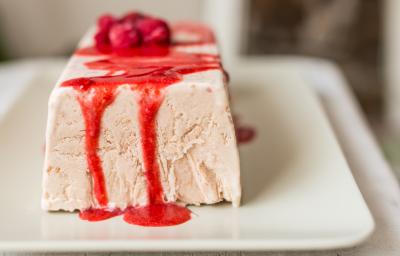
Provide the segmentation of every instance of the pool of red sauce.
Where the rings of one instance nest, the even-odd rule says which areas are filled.
[[[253,127],[244,125],[235,125],[235,129],[237,142],[239,145],[249,143],[253,141],[256,135],[256,131]]]
[[[233,114],[233,118],[235,129],[237,143],[240,145],[245,144],[252,142],[255,138],[257,134],[255,128],[249,125],[243,123],[239,115]]]
[[[73,87],[78,93],[77,97],[83,114],[85,125],[85,143],[88,168],[93,178],[93,192],[99,206],[81,211],[79,215],[81,219],[91,221],[99,221],[122,215],[126,223],[144,226],[167,226],[181,224],[191,219],[191,213],[189,209],[172,203],[165,203],[163,197],[163,189],[161,184],[156,152],[156,126],[155,122],[158,110],[163,100],[163,88],[182,80],[182,75],[214,69],[222,69],[218,55],[186,53],[178,51],[177,47],[188,46],[192,44],[186,43],[182,45],[177,44],[161,47],[141,47],[124,52],[114,53],[108,53],[100,52],[94,47],[83,48],[76,51],[74,55],[98,57],[84,63],[86,67],[93,70],[105,71],[105,76],[85,77],[68,80],[62,83],[62,87]],[[122,85],[129,85],[130,89],[136,92],[138,96],[139,114],[139,124],[141,136],[141,145],[147,184],[148,204],[140,207],[131,206],[123,210],[107,208],[109,202],[107,194],[107,189],[101,161],[97,151],[98,150],[102,116],[107,107],[112,103],[118,93],[117,88]],[[192,43],[193,45],[214,42],[212,33],[201,27],[182,25],[174,30],[183,30],[200,35],[200,41]]]

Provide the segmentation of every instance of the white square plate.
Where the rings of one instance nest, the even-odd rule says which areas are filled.
[[[119,218],[97,223],[82,222],[76,214],[43,212],[40,208],[41,174],[47,101],[49,93],[62,67],[60,62],[45,64],[29,82],[22,94],[4,116],[0,118],[0,200],[2,208],[0,215],[0,250],[17,251],[137,251],[197,250],[275,250],[328,249],[352,246],[364,240],[374,230],[374,222],[359,191],[329,123],[315,95],[298,73],[281,65],[268,67],[254,79],[244,79],[245,83],[240,83],[232,86],[234,108],[242,123],[255,127],[257,131],[256,139],[251,143],[240,146],[244,200],[242,206],[236,209],[227,204],[213,206],[191,207],[196,216],[186,224],[165,228],[145,228],[127,225]]]

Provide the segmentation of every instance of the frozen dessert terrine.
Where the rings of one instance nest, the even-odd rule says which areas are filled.
[[[82,219],[99,220],[130,212],[124,218],[129,222],[141,225],[171,225],[186,221],[191,213],[181,205],[213,204],[222,201],[230,201],[235,206],[239,206],[241,195],[239,161],[234,128],[228,99],[227,82],[212,32],[204,25],[189,23],[180,23],[169,26],[165,21],[138,13],[130,13],[118,19],[110,15],[103,15],[98,21],[97,29],[91,31],[84,37],[50,96],[49,102],[43,182],[42,209],[50,211],[80,211]]]

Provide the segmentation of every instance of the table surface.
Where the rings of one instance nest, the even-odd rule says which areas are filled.
[[[340,256],[377,255],[400,255],[400,192],[399,185],[383,156],[367,124],[353,95],[350,91],[346,81],[337,67],[332,63],[322,60],[298,58],[286,58],[281,61],[288,61],[300,69],[304,77],[318,92],[323,105],[345,154],[357,183],[373,215],[376,225],[375,233],[365,242],[355,248],[329,251],[303,252],[207,252],[149,253],[145,255],[242,255],[246,256],[255,255],[268,255],[275,256],[295,255],[299,256],[306,255]],[[39,65],[47,62],[45,60],[35,61],[31,60],[0,65],[0,117],[12,103],[11,99],[20,92],[17,83],[10,83],[2,79],[2,75],[19,65]],[[44,255],[42,253],[22,253],[0,252],[0,256]],[[73,254],[61,254],[64,255],[129,255],[125,253],[82,253]],[[60,255],[47,252],[46,255]]]

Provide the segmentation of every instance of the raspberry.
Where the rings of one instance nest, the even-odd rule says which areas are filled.
[[[120,19],[121,22],[123,23],[127,22],[132,24],[135,25],[137,21],[141,20],[142,19],[146,17],[142,13],[136,12],[129,12]]]
[[[141,33],[143,37],[143,43],[148,44],[153,44],[164,45],[169,44],[170,40],[170,31],[167,23],[159,19],[151,18],[143,18],[145,19],[138,20],[136,25],[138,29]]]
[[[144,15],[138,12],[131,12],[119,19],[118,19],[111,15],[105,14],[98,19],[98,30],[95,36],[96,48],[103,52],[109,52],[113,51],[122,53],[131,48],[139,47],[142,44],[153,45],[151,44],[160,45],[166,45],[170,43],[170,30],[167,23],[162,20]]]
[[[98,27],[99,30],[108,31],[117,21],[113,16],[109,14],[104,14],[106,15],[103,15],[99,18],[97,23]]]
[[[106,52],[110,50],[110,42],[109,35],[108,31],[103,30],[99,30],[95,35],[94,40],[95,38],[95,44],[97,49],[102,52]]]
[[[129,23],[123,23],[119,24],[116,24],[111,27],[109,34],[110,41],[113,48],[116,49],[127,49],[139,46],[140,45],[142,40],[140,32],[131,24]]]

